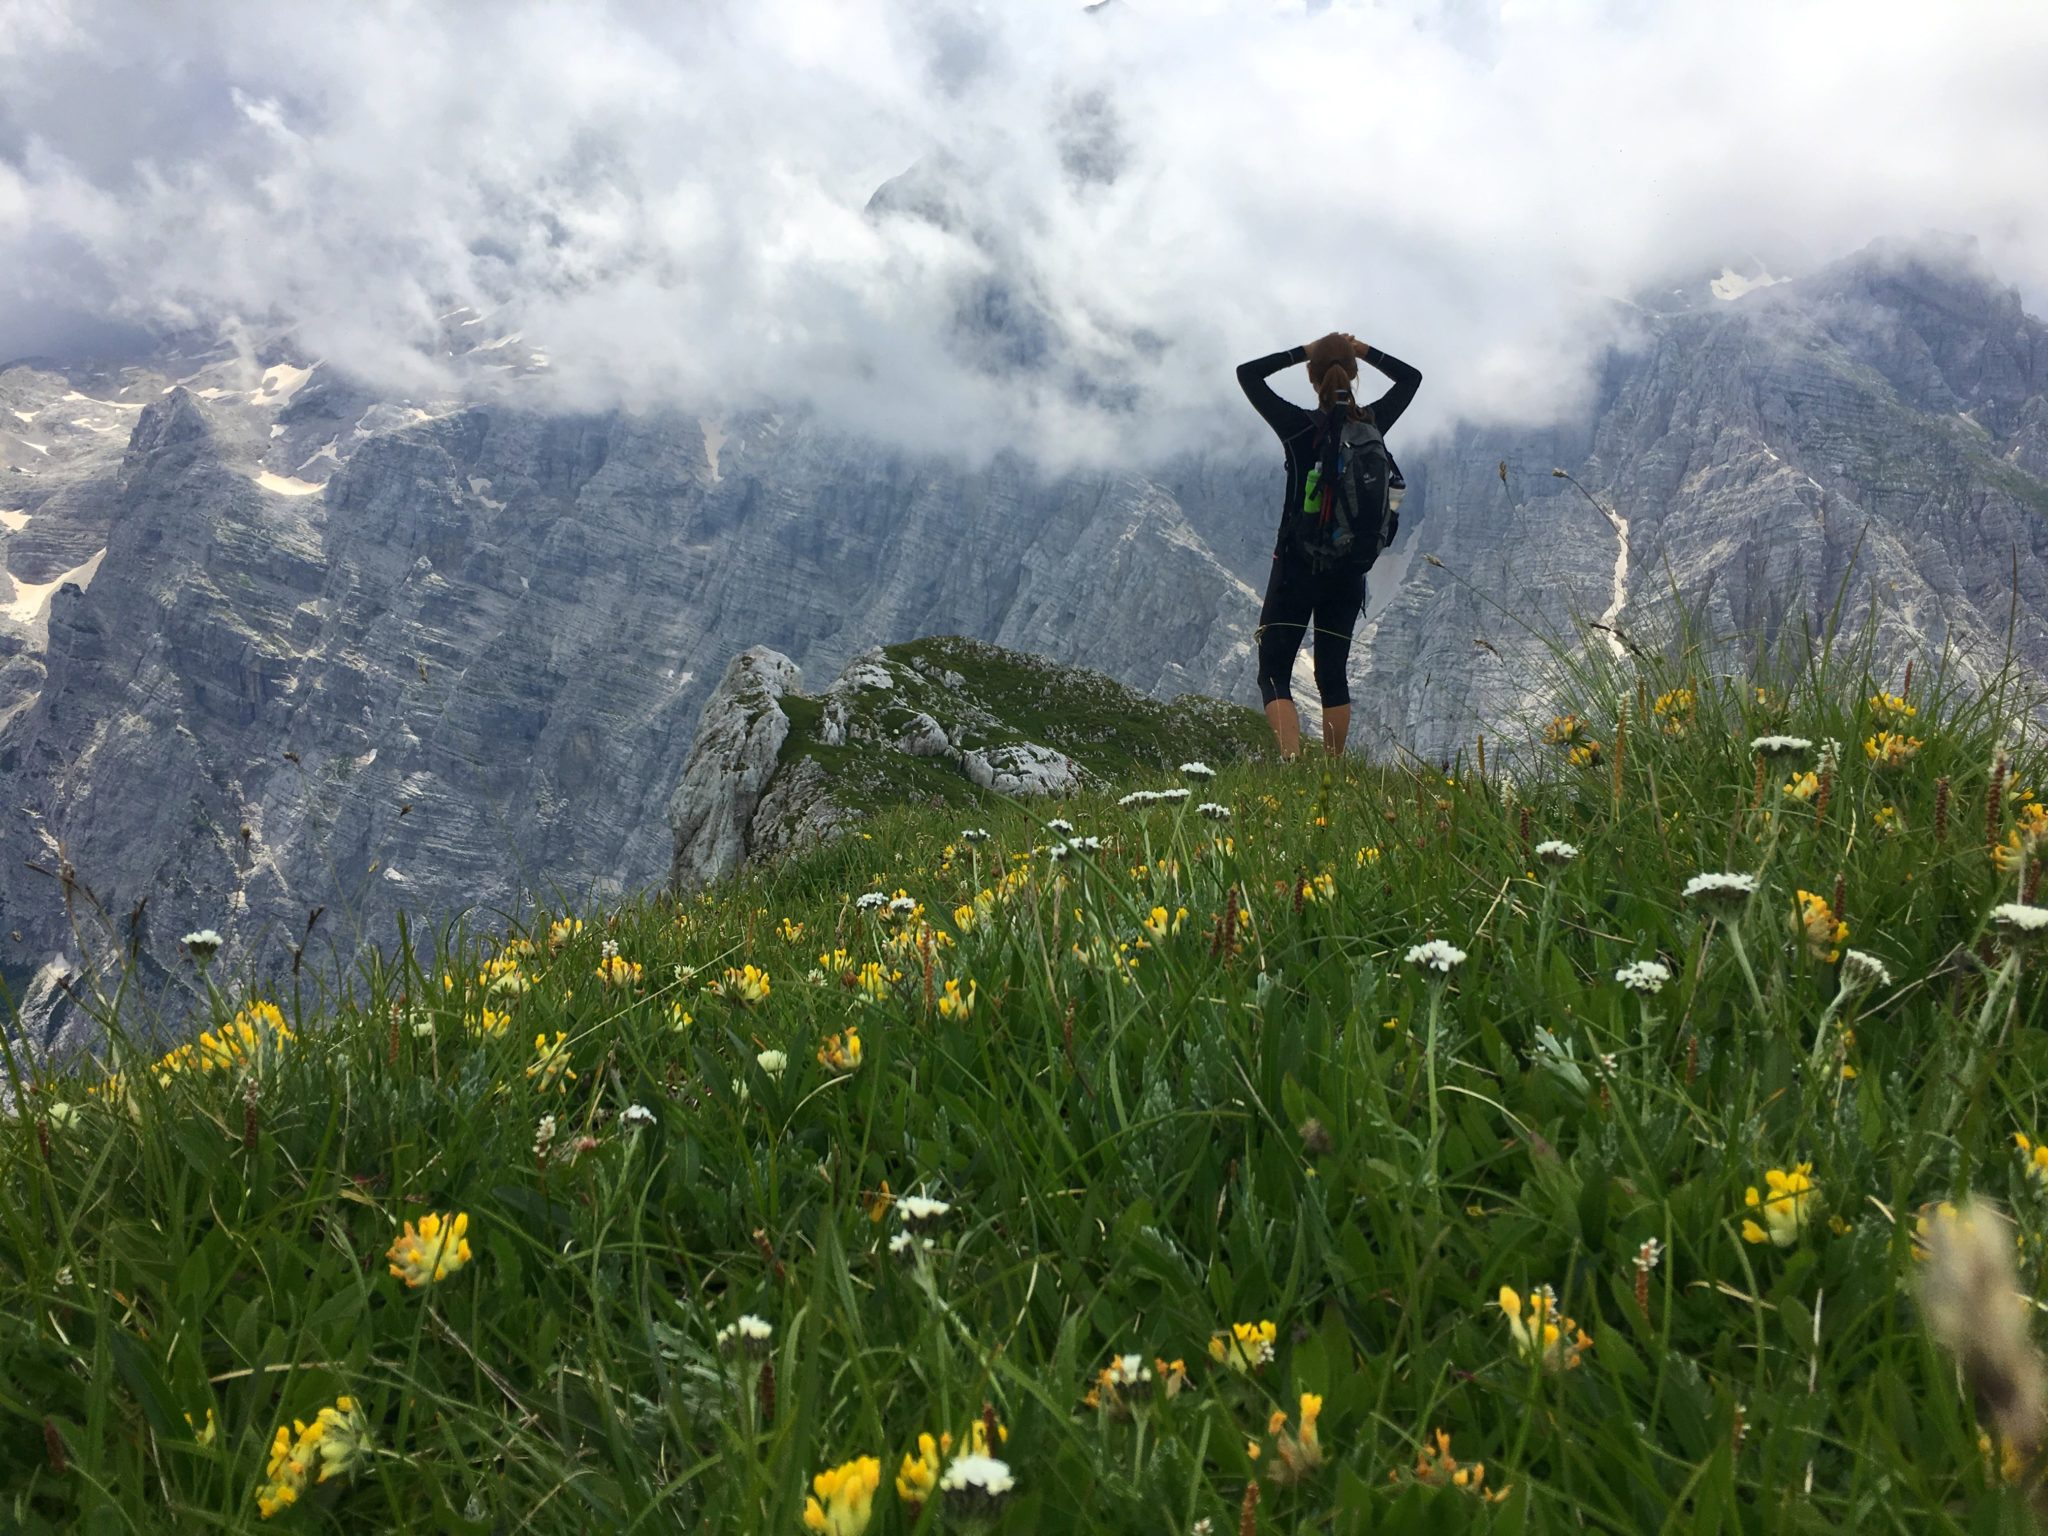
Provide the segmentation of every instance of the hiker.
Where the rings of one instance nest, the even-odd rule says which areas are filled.
[[[1322,729],[1326,754],[1343,752],[1351,713],[1346,667],[1354,627],[1364,604],[1366,572],[1399,529],[1396,512],[1405,484],[1381,438],[1412,400],[1422,378],[1419,370],[1344,333],[1333,333],[1312,343],[1241,364],[1236,376],[1248,399],[1281,439],[1285,456],[1286,488],[1272,571],[1260,616],[1258,634],[1259,683],[1264,708],[1284,760],[1299,752],[1300,721],[1291,693],[1291,671],[1309,626],[1314,625],[1313,670],[1323,708]],[[1280,369],[1305,361],[1319,406],[1311,411],[1280,398],[1265,380]],[[1393,387],[1362,409],[1352,395],[1360,358],[1394,379]]]

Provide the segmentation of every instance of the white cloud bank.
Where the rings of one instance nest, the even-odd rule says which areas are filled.
[[[1236,434],[1249,420],[1229,375],[1235,362],[1340,327],[1413,361],[1429,379],[1402,432],[1412,440],[1458,416],[1533,423],[1575,403],[1607,325],[1602,298],[1749,258],[1794,273],[1889,234],[1960,230],[2037,311],[2048,292],[2048,208],[2033,169],[2048,162],[2048,10],[2036,0],[1529,0],[1304,4],[1269,0],[1119,0],[1091,15],[1072,0],[695,0],[688,3],[227,5],[159,0],[0,0],[0,357],[69,316],[165,325],[296,324],[301,349],[413,395],[448,389],[438,315],[469,302],[549,353],[553,404],[727,408],[806,402],[839,424],[915,446],[1015,444],[1050,458],[1144,458],[1157,446]],[[863,211],[879,183],[941,153],[955,227]],[[961,331],[962,304],[1008,315],[996,340]]]

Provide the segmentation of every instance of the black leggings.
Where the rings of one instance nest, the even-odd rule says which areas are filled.
[[[1350,703],[1346,669],[1353,631],[1365,599],[1365,573],[1353,567],[1313,574],[1298,557],[1284,551],[1276,555],[1260,615],[1258,635],[1259,684],[1263,703],[1292,698],[1290,676],[1306,631],[1314,625],[1313,670],[1324,709]]]

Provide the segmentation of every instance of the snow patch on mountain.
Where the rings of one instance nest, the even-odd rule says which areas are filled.
[[[74,583],[82,589],[89,587],[106,552],[104,546],[81,564],[60,574],[47,583],[27,583],[9,575],[13,591],[12,600],[0,605],[0,616],[18,623],[32,624],[43,617],[50,597],[66,583]]]

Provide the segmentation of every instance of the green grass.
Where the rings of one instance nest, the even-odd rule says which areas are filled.
[[[1227,827],[1172,804],[1122,811],[1112,799],[881,813],[844,841],[680,905],[652,899],[592,912],[558,945],[534,913],[522,992],[489,993],[482,971],[518,934],[431,929],[314,1003],[280,997],[292,1037],[219,1069],[150,1070],[151,1050],[57,1072],[6,1062],[22,1112],[0,1124],[0,1528],[103,1531],[252,1528],[273,1432],[350,1395],[369,1444],[268,1529],[797,1531],[812,1474],[857,1455],[882,1458],[874,1532],[963,1529],[937,1502],[914,1522],[891,1485],[916,1436],[999,1416],[1016,1485],[1003,1531],[1234,1532],[1254,1477],[1260,1532],[2023,1530],[2019,1499],[1988,1481],[1971,1406],[1917,1317],[1910,1234],[1920,1204],[1982,1191],[2014,1213],[2028,1287],[2041,1288],[2048,1199],[2014,1158],[2012,1132],[2048,1132],[2048,1019],[2036,967],[2013,972],[1986,923],[2024,876],[1996,870],[1986,848],[1988,778],[2013,705],[1916,687],[1918,756],[1889,771],[1865,760],[1873,685],[1839,656],[1760,707],[1751,688],[1654,665],[1582,676],[1573,704],[1608,750],[1598,766],[1517,765],[1519,784],[1350,764],[1234,765],[1195,793],[1233,808]],[[1836,1007],[1837,970],[1794,935],[1794,893],[1840,886],[1849,945],[1881,957],[1896,981]],[[1769,773],[1759,805],[1749,739],[1772,729],[1845,744],[1824,819]],[[1497,1296],[1547,1284],[1592,1340],[1572,1370],[1518,1359]],[[414,1291],[386,1271],[402,1223],[465,1211],[472,1262]],[[1792,1246],[1744,1242],[1745,1187],[1806,1161],[1819,1191]],[[1083,1399],[1118,1353],[1186,1361],[1189,1388],[1129,1413]],[[884,1186],[952,1203],[927,1258],[896,1260]],[[1738,925],[1709,923],[1678,894],[1694,873],[1751,871],[1763,886]],[[1320,1393],[1322,1466],[1290,1482],[1267,1416]],[[1415,1483],[1416,1448],[1439,1426],[1505,1501]],[[1276,1357],[1249,1376],[1210,1360],[1215,1330],[1272,1320]],[[748,1312],[774,1325],[764,1361],[722,1355],[714,1336]],[[1404,954],[1433,936],[1468,952],[1440,990]],[[1058,813],[1110,847],[1051,861],[1042,819]],[[1649,702],[1689,681],[1699,712],[1682,737],[1661,732]],[[1648,1001],[1615,985],[1618,966],[1661,955],[1675,975]],[[772,994],[748,1006],[711,987],[743,963],[768,970]],[[865,916],[854,898],[904,888],[925,906],[922,920]],[[550,1089],[527,1070],[559,1030],[577,1076]],[[864,1004],[841,974],[873,959],[904,978]],[[858,1069],[835,1073],[816,1054],[851,1024],[865,1043]],[[105,1002],[117,1041],[150,1023],[127,989]],[[643,969],[637,985],[598,980],[604,943]],[[947,978],[975,983],[971,1019],[935,1007]],[[1233,896],[1252,916],[1234,950],[1214,938]],[[1553,875],[1529,851],[1547,837],[1581,849]],[[1664,1250],[1638,1309],[1635,1258],[1652,1237]],[[1152,908],[1188,909],[1179,934],[1146,938]],[[921,920],[938,934],[927,956],[888,940]],[[249,1000],[219,974],[210,1020]],[[952,911],[986,890],[985,916],[961,932]],[[2038,785],[2043,762],[2025,750],[2010,782]],[[1616,775],[1614,718],[1631,715]],[[1117,789],[1173,783],[1155,768]]]

